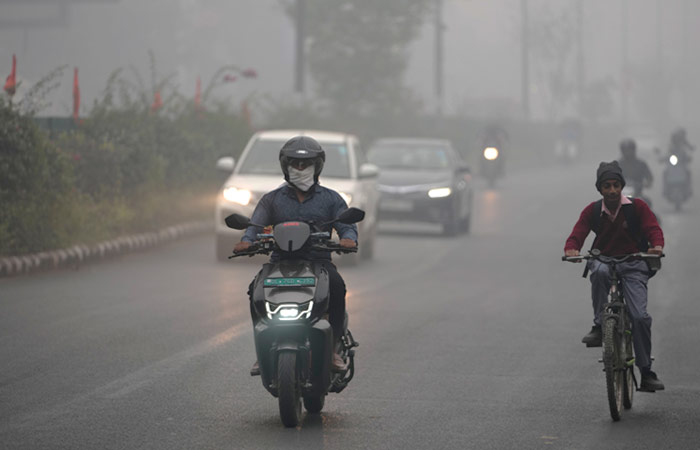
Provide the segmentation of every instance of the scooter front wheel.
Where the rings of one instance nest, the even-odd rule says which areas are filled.
[[[278,396],[280,415],[283,424],[287,427],[295,427],[300,423],[302,411],[301,391],[297,374],[296,365],[296,353],[287,351],[279,353],[278,357],[277,366]]]

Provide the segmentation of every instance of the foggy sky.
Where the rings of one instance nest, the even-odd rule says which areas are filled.
[[[255,68],[259,74],[258,80],[242,80],[216,90],[216,95],[239,101],[247,96],[267,94],[276,99],[293,99],[294,31],[278,0],[125,0],[101,4],[76,3],[68,7],[65,19],[56,25],[35,27],[17,26],[12,23],[33,18],[55,16],[57,8],[49,3],[32,6],[4,3],[0,0],[0,77],[9,74],[12,54],[17,53],[19,77],[27,88],[57,66],[68,65],[60,88],[52,97],[53,105],[45,114],[69,115],[71,106],[72,67],[79,66],[84,113],[103,87],[110,73],[116,69],[134,67],[150,84],[149,49],[155,53],[158,77],[174,74],[183,94],[192,96],[197,75],[206,83],[218,67],[228,64]],[[521,100],[520,0],[444,0],[445,48],[444,112],[451,113],[506,115],[518,112]],[[695,26],[700,16],[700,6],[687,0],[664,0],[660,25],[657,21],[657,0],[626,0],[629,6],[629,28],[628,51],[630,65],[657,66],[660,59],[664,65],[664,82],[671,87],[671,122],[700,116],[697,102],[684,101],[684,73],[692,80],[700,73],[693,57],[687,58],[695,65],[683,65],[683,54],[690,51],[691,44],[684,48],[684,16],[690,44],[700,36]],[[621,73],[621,0],[585,0],[584,5],[584,72],[586,81],[609,78],[619,85]],[[420,39],[411,46],[411,59],[405,82],[424,99],[428,112],[435,108],[433,63],[434,29],[429,17]],[[540,94],[542,80],[537,78],[537,61],[531,58],[530,93],[534,119],[550,119]],[[532,26],[536,26],[542,12],[574,9],[575,0],[529,0]],[[649,121],[633,110],[630,117],[632,121]],[[619,91],[615,91],[616,115],[620,114]],[[697,87],[692,87],[693,98],[698,98]],[[659,28],[662,36],[660,47],[657,38]]]

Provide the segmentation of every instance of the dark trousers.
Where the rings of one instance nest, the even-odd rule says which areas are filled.
[[[640,370],[647,370],[651,368],[651,329],[652,319],[647,310],[647,284],[649,277],[648,267],[644,261],[633,261],[622,263],[617,265],[619,275],[622,280],[623,292],[632,321],[632,332],[636,363]],[[603,306],[608,300],[608,294],[611,286],[610,267],[598,261],[589,261],[588,266],[591,274],[590,278],[592,286],[592,295],[594,314],[594,324],[601,325]]]
[[[324,266],[329,276],[329,288],[330,292],[329,299],[329,321],[332,328],[334,336],[337,341],[344,333],[345,305],[346,286],[343,279],[337,270],[336,266],[330,261],[316,261]],[[248,291],[250,302],[250,307],[251,317],[253,321],[254,326],[257,319],[257,315],[254,309],[252,297],[255,280],[253,280],[249,286]]]

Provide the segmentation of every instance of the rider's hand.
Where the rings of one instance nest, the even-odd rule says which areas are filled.
[[[656,247],[650,248],[648,249],[648,253],[652,254],[659,255],[663,254],[663,247],[659,246],[654,246]]]
[[[341,247],[346,248],[353,248],[357,247],[357,244],[354,240],[346,238],[342,238],[344,239],[340,239],[339,243]]]
[[[246,251],[252,244],[246,241],[242,241],[237,243],[234,247],[234,252],[238,253]]]
[[[565,250],[565,256],[569,257],[573,257],[580,256],[580,251],[575,249],[567,249],[569,250]],[[582,260],[577,260],[579,261],[574,261],[577,262],[582,262]]]

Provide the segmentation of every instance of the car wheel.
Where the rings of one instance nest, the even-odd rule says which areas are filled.
[[[228,261],[228,257],[232,254],[234,244],[231,240],[217,234],[216,239],[216,248],[215,246],[216,253],[216,257],[218,261]]]
[[[466,234],[470,234],[471,222],[471,214],[470,212],[467,216],[460,221],[460,231]]]
[[[458,217],[452,212],[447,220],[443,224],[443,234],[446,236],[455,236],[458,232],[460,228],[460,222]]]
[[[374,249],[376,237],[376,224],[372,230],[370,235],[370,239],[361,245],[359,252],[362,259],[368,260],[373,258],[374,254]]]

